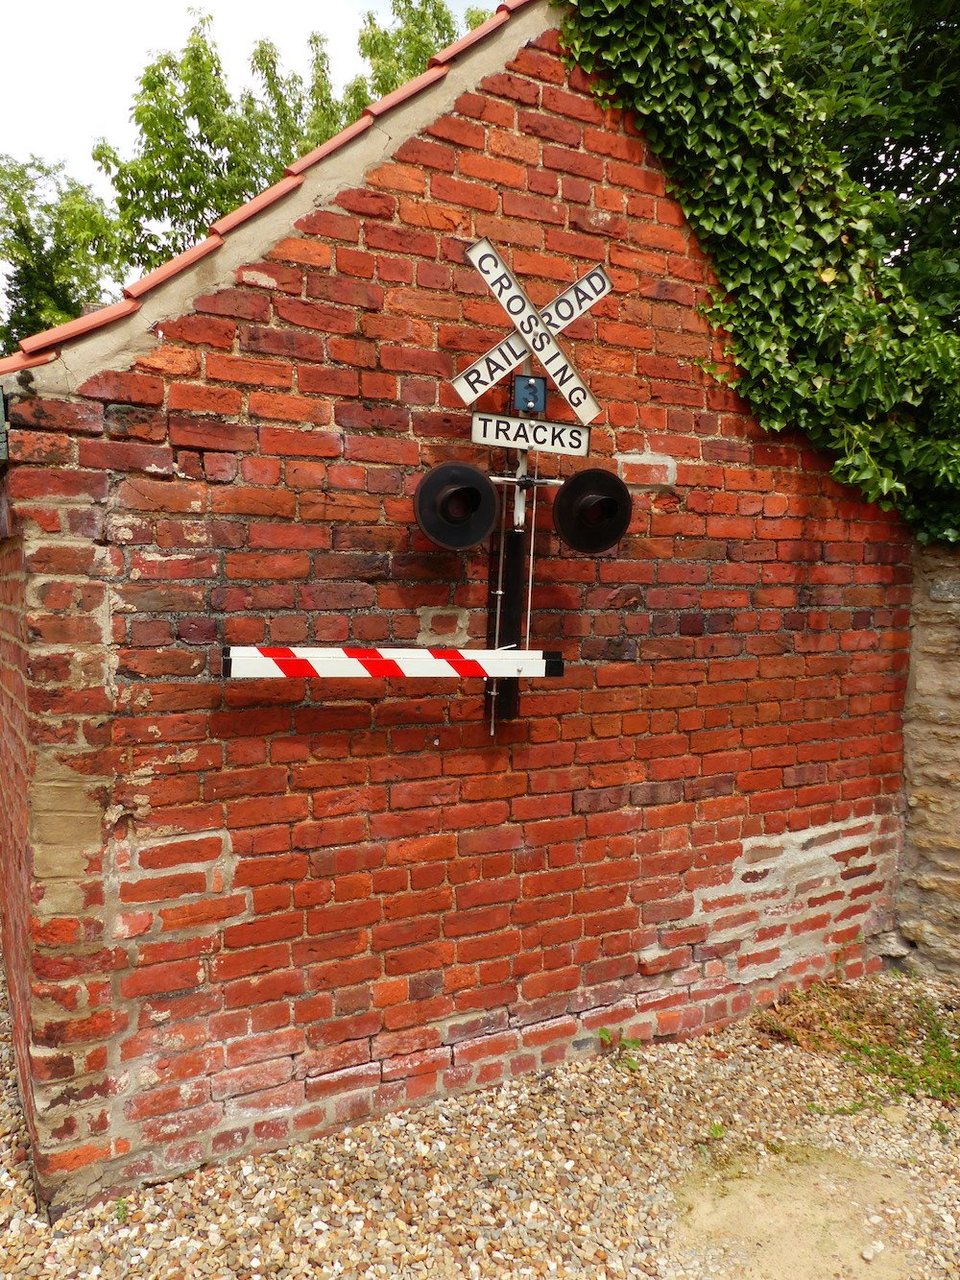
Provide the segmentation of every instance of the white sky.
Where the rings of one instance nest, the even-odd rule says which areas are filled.
[[[307,37],[313,29],[326,35],[334,82],[338,89],[363,68],[355,43],[365,12],[373,10],[381,21],[390,20],[390,0],[211,0],[150,0],[142,5],[133,0],[8,0],[0,5],[0,152],[22,160],[34,153],[47,162],[65,161],[68,173],[107,195],[110,189],[90,157],[91,146],[103,135],[127,156],[134,136],[128,118],[139,74],[155,52],[181,49],[192,23],[191,9],[212,14],[214,35],[233,94],[248,83],[247,61],[257,39],[269,38],[279,49],[283,71],[308,72]],[[449,7],[459,20],[472,0],[448,0]],[[486,0],[482,7],[494,9],[496,0]]]

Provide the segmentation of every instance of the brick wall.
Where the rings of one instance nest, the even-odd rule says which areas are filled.
[[[795,437],[763,438],[740,401],[700,371],[718,349],[698,310],[711,274],[641,137],[615,112],[601,112],[548,33],[266,250],[253,253],[231,287],[200,296],[130,368],[93,375],[72,397],[14,402],[8,491],[38,585],[31,621],[32,729],[41,759],[32,803],[51,818],[34,843],[34,1091],[45,1120],[36,1155],[40,1183],[54,1205],[240,1151],[288,1142],[366,1114],[548,1064],[595,1045],[598,1026],[623,1024],[640,1036],[688,1034],[728,1019],[836,962],[861,972],[870,935],[890,925],[892,876],[900,848],[901,708],[907,659],[908,539],[897,522],[831,482],[823,461]],[[487,551],[453,554],[430,545],[412,522],[412,493],[428,466],[455,457],[498,469],[505,459],[468,445],[469,416],[448,385],[452,374],[505,335],[504,320],[463,250],[487,234],[541,305],[599,261],[616,291],[567,331],[570,352],[606,412],[593,431],[590,463],[618,471],[634,493],[633,524],[616,551],[590,558],[566,551],[551,531],[548,499],[539,505],[532,645],[563,649],[567,674],[523,689],[520,718],[489,732],[479,684],[220,681],[220,643],[484,643]],[[577,465],[543,455],[542,474]]]

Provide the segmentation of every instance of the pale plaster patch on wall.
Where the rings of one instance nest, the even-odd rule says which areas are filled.
[[[732,865],[728,885],[697,889],[695,914],[711,922],[710,939],[712,946],[735,940],[742,944],[727,960],[728,975],[736,981],[751,982],[778,974],[795,963],[830,953],[826,935],[836,927],[838,917],[849,905],[852,882],[872,876],[888,882],[894,873],[894,848],[884,853],[880,836],[881,819],[874,817],[852,823],[834,823],[773,838],[759,837],[744,841],[742,854]],[[716,911],[732,908],[741,916],[725,924],[716,918]],[[819,920],[818,927],[810,929],[810,923]]]
[[[619,473],[626,484],[641,487],[652,487],[657,488],[675,485],[677,477],[677,464],[675,459],[669,455],[647,451],[636,453],[619,453],[615,455]]]
[[[728,877],[722,885],[698,886],[694,892],[694,910],[686,924],[709,926],[709,947],[721,950],[728,979],[740,983],[750,983],[783,974],[795,964],[830,954],[829,935],[841,925],[869,926],[873,898],[858,894],[859,885],[891,882],[895,871],[896,841],[884,836],[879,816],[850,822],[835,823],[777,836],[761,836],[744,841],[741,854],[728,866]],[[653,950],[643,958],[653,961],[660,952]]]
[[[33,874],[40,880],[57,879],[72,880],[83,877],[90,858],[98,856],[102,845],[103,806],[95,793],[107,783],[107,779],[86,777],[73,771],[55,755],[38,754],[31,786],[30,822],[29,832],[33,854]]]
[[[416,645],[430,647],[440,646],[461,647],[470,640],[470,615],[468,609],[445,607],[422,607],[417,610],[420,626],[416,641]]]

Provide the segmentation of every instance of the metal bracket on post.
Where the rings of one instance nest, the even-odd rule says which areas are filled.
[[[514,517],[514,530],[524,530],[526,521],[526,481],[528,473],[528,455],[526,450],[519,451],[516,475],[516,486],[514,493],[513,513]]]
[[[6,463],[9,458],[9,424],[7,419],[6,402],[6,398],[4,393],[0,390],[0,464]]]

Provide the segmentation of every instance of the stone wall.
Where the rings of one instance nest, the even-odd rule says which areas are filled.
[[[905,723],[907,811],[907,839],[898,906],[901,932],[915,947],[912,964],[960,977],[960,552],[941,548],[917,552],[914,592],[912,664]]]

